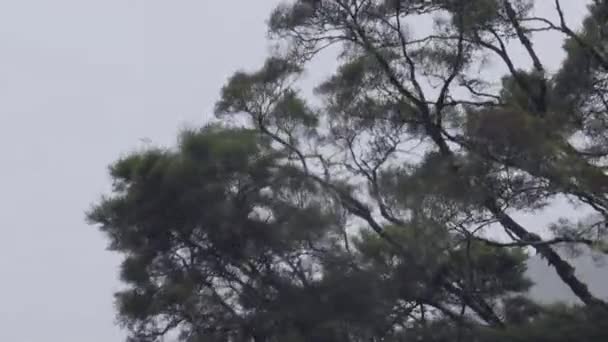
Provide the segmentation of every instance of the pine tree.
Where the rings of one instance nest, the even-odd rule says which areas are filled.
[[[559,0],[555,0],[556,20],[535,15],[533,0],[408,1],[382,0],[303,0],[280,4],[269,18],[270,34],[279,47],[257,72],[235,72],[222,89],[215,112],[222,123],[182,133],[176,149],[152,149],[127,156],[110,167],[115,189],[92,208],[88,216],[109,238],[111,248],[125,255],[120,276],[129,287],[116,295],[119,316],[134,341],[157,341],[166,334],[178,333],[182,341],[590,341],[605,341],[608,337],[602,325],[608,313],[608,303],[592,294],[565,257],[562,247],[587,248],[606,254],[606,233],[608,177],[605,172],[608,101],[607,1],[594,1],[580,31],[569,28]],[[542,256],[583,305],[575,307],[541,306],[524,295],[531,283],[525,276],[525,262],[530,251]],[[539,213],[563,197],[594,212],[589,218],[554,216],[553,237],[540,234],[537,227],[526,227],[515,219],[519,213]],[[315,89],[318,106],[309,105],[297,83],[313,60],[330,46],[339,51],[340,67]],[[564,36],[566,57],[557,73],[551,74],[534,46],[534,32],[550,31]],[[512,46],[522,47],[531,65],[517,65]],[[486,62],[490,58],[507,71],[497,79]],[[432,23],[428,29],[413,30],[416,23]]]

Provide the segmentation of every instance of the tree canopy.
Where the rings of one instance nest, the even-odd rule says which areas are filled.
[[[110,167],[114,190],[93,206],[87,217],[107,235],[111,249],[124,255],[120,275],[127,287],[116,294],[118,315],[133,342],[155,342],[167,337],[189,342],[214,341],[345,341],[583,341],[596,342],[608,340],[608,301],[595,295],[578,276],[564,253],[581,248],[600,254],[607,253],[608,177],[605,171],[608,152],[608,0],[593,0],[580,30],[570,27],[559,0],[553,1],[555,14],[535,13],[533,0],[296,0],[278,5],[268,21],[270,37],[278,46],[259,71],[237,71],[224,86],[216,106],[217,122],[181,133],[176,148],[152,148],[122,157]],[[526,260],[532,252],[545,259],[581,303],[575,306],[538,304],[525,293],[533,283],[526,276]],[[328,51],[338,51],[340,66],[315,89],[315,105],[303,95],[299,80],[315,58]],[[534,35],[542,31],[561,36],[566,57],[558,70],[551,73],[535,47]],[[526,227],[516,219],[520,213],[539,214],[563,200],[590,215],[580,216],[552,212],[551,234],[542,233],[542,227]],[[514,57],[514,45],[524,50],[526,62]]]

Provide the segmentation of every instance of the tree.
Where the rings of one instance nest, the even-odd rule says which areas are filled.
[[[269,142],[250,130],[221,128],[210,126],[198,131],[183,132],[177,151],[156,149],[135,153],[116,162],[111,169],[114,185],[114,195],[103,199],[89,214],[90,220],[99,224],[110,239],[112,249],[126,254],[120,275],[129,288],[117,294],[118,309],[123,323],[132,331],[133,341],[154,341],[172,330],[179,330],[182,338],[186,341],[240,339],[252,338],[259,341],[292,339],[310,341],[364,340],[368,336],[387,336],[394,332],[394,324],[405,324],[410,313],[424,304],[430,313],[435,309],[454,315],[450,308],[458,303],[452,292],[434,284],[437,273],[452,272],[450,279],[455,282],[468,282],[467,262],[476,263],[474,291],[485,297],[496,298],[508,292],[525,289],[529,283],[522,277],[524,254],[496,253],[479,244],[467,249],[436,246],[436,252],[445,254],[442,258],[432,259],[433,251],[419,246],[429,239],[430,230],[413,228],[409,234],[394,226],[385,229],[398,233],[397,242],[407,247],[409,257],[393,250],[384,240],[365,230],[348,246],[343,234],[343,213],[333,200],[320,196],[322,188],[281,163],[284,157],[269,146]],[[433,234],[446,236],[444,243],[451,243],[449,233],[438,226]]]
[[[608,211],[606,164],[608,111],[606,30],[608,1],[594,1],[579,33],[569,27],[559,1],[555,0],[556,21],[535,15],[532,0],[417,1],[371,0],[290,1],[276,8],[269,21],[270,32],[279,47],[258,72],[238,72],[229,79],[216,106],[217,118],[237,117],[238,128],[224,123],[182,133],[177,150],[150,149],[121,159],[111,167],[115,190],[92,208],[88,217],[108,235],[111,248],[125,255],[121,277],[130,287],[117,294],[119,316],[135,341],[154,341],[175,330],[184,341],[398,341],[413,340],[436,341],[470,340],[561,341],[575,336],[590,342],[607,338],[598,325],[608,312],[608,303],[590,292],[559,248],[584,246],[605,253]],[[566,309],[541,307],[522,296],[531,283],[524,277],[526,252],[532,250],[544,257],[584,306]],[[302,96],[297,82],[308,63],[331,45],[340,51],[341,67],[315,90],[323,105],[312,107]],[[515,221],[517,212],[539,213],[561,197],[595,212],[590,218],[556,217],[552,236],[543,236]],[[567,56],[559,71],[550,75],[534,47],[534,32],[550,31],[564,35]],[[515,43],[524,48],[531,65],[517,65],[510,49]],[[487,59],[503,64],[507,73],[496,80],[487,69]],[[412,29],[414,23],[432,23],[423,35]],[[548,327],[558,321],[565,333],[556,335]]]

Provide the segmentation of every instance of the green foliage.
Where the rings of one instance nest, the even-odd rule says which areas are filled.
[[[269,28],[278,50],[258,71],[237,71],[222,88],[215,110],[219,120],[237,119],[240,129],[223,123],[181,133],[175,149],[150,148],[127,155],[109,167],[114,189],[91,208],[87,218],[107,235],[109,247],[124,257],[119,276],[127,286],[116,295],[118,314],[133,342],[157,342],[170,335],[187,342],[214,341],[232,342],[495,341],[606,341],[604,322],[608,304],[593,294],[555,247],[559,243],[574,250],[580,243],[605,253],[608,181],[605,159],[608,155],[606,51],[606,1],[594,2],[580,32],[532,15],[533,0],[417,1],[391,1],[298,0],[280,4],[271,15]],[[532,283],[526,276],[526,259],[531,248],[544,258],[585,307],[542,306],[526,295]],[[559,198],[594,212],[594,222],[568,216],[551,225],[554,237],[541,237],[517,221],[517,214],[535,214]],[[319,107],[310,107],[297,85],[309,61],[330,45],[339,51],[339,68],[315,89]],[[558,72],[551,74],[534,47],[534,32],[550,30],[566,35],[566,58]],[[511,43],[519,43],[534,65],[521,66],[512,56]],[[507,75],[497,75],[489,62],[501,64]],[[417,27],[418,20],[432,20],[432,27]]]
[[[532,322],[514,326],[506,331],[496,332],[490,332],[486,338],[487,341],[506,342],[568,342],[572,341],[591,342],[605,341],[608,336],[605,312],[598,312],[582,308],[569,308],[561,306],[554,307],[543,309]]]
[[[262,69],[253,73],[237,72],[229,79],[227,84],[222,89],[222,100],[217,103],[216,108],[216,113],[232,113],[245,112],[257,109],[255,106],[259,106],[265,100],[261,97],[268,96],[272,96],[272,92],[284,82],[286,78],[294,74],[298,74],[301,70],[297,64],[285,59],[273,57],[267,60]]]
[[[283,254],[297,251],[299,245],[319,234],[332,221],[315,202],[295,204],[267,196],[263,190],[279,194],[283,183],[297,184],[272,171],[276,158],[255,132],[246,130],[231,130],[208,127],[199,132],[189,131],[182,133],[178,151],[153,150],[135,153],[120,160],[112,166],[111,173],[115,182],[114,196],[105,198],[90,211],[89,220],[100,225],[111,241],[111,248],[127,255],[122,267],[121,278],[132,287],[117,295],[118,307],[125,324],[142,336],[147,331],[163,330],[154,320],[178,309],[185,311],[184,315],[194,312],[217,301],[218,294],[205,292],[223,291],[219,283],[232,280],[234,272],[252,262],[266,262],[269,253]],[[161,322],[168,326],[174,321],[164,318]],[[211,316],[218,314],[213,307],[208,307]],[[231,302],[232,294],[223,300]],[[192,330],[196,322],[189,321]],[[306,196],[303,189],[299,195]]]

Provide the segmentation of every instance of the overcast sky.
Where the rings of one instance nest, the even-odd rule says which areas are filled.
[[[165,145],[173,144],[177,130],[187,125],[200,125],[208,118],[220,87],[235,69],[257,67],[267,53],[265,20],[277,0],[262,0],[0,0],[0,233],[0,341],[23,342],[51,341],[72,342],[104,342],[121,340],[124,335],[114,324],[112,294],[120,285],[117,280],[118,257],[104,250],[106,244],[100,233],[84,223],[84,212],[101,193],[108,190],[107,165],[122,154],[142,145],[142,139]],[[564,1],[574,23],[583,13],[581,1]],[[543,52],[557,63],[560,54],[556,44],[545,41]],[[316,63],[329,69],[335,60]]]

